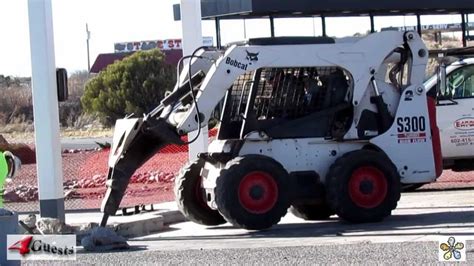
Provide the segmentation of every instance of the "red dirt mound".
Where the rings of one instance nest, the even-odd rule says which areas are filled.
[[[35,164],[36,162],[35,150],[29,147],[28,145],[24,144],[16,144],[0,143],[0,151],[9,151],[12,153],[20,159],[23,165],[30,164]]]

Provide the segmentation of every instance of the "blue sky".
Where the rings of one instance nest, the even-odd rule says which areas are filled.
[[[113,52],[113,43],[118,42],[176,38],[181,38],[181,23],[173,20],[172,5],[179,2],[178,0],[53,0],[53,17],[57,66],[64,67],[70,72],[87,69],[86,42],[85,24],[88,23],[91,34],[91,61],[93,62],[99,53]],[[29,76],[31,72],[28,24],[27,0],[0,0],[0,32],[2,36],[0,40],[0,74],[19,76]],[[270,32],[268,20],[249,20],[245,21],[246,35],[244,37],[244,23],[241,19],[221,22],[223,42],[237,41],[246,37],[269,36]],[[277,35],[321,35],[321,23],[319,19],[306,18],[297,20],[277,19],[275,23]],[[328,35],[340,37],[351,35],[357,32],[365,32],[370,28],[369,18],[327,18]],[[376,28],[391,26],[416,25],[416,17],[376,17]],[[452,23],[461,21],[460,16],[427,16],[422,18],[422,24]],[[214,36],[214,22],[206,20],[203,24],[203,36]],[[469,18],[474,22],[474,15]]]

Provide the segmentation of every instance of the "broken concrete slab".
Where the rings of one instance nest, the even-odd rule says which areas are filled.
[[[108,227],[115,231],[122,236],[131,238],[145,236],[152,233],[163,231],[168,225],[185,221],[184,217],[177,209],[176,203],[172,202],[166,202],[168,203],[156,204],[154,206],[155,211],[149,211],[138,214],[127,216],[111,216],[109,219]],[[66,213],[66,221],[69,228],[66,229],[62,228],[53,230],[64,232],[68,232],[76,234],[78,242],[79,242],[90,233],[93,228],[98,227],[98,224],[90,221],[100,221],[102,217],[102,213],[98,212],[86,212]],[[24,221],[28,221],[28,216],[23,214],[20,218]]]
[[[104,227],[96,227],[91,230],[89,235],[85,237],[81,240],[81,244],[85,250],[90,251],[94,251],[101,252],[119,249],[125,249],[130,248],[125,238],[117,234],[115,231],[110,228]]]
[[[179,211],[177,210],[173,210],[175,211],[168,211],[165,213],[161,214],[163,217],[163,221],[164,225],[168,225],[178,223],[187,221],[183,214]]]
[[[40,218],[40,219],[36,221],[36,229],[42,234],[74,234],[75,231],[73,227],[66,224],[62,221],[58,219],[52,218]]]
[[[73,226],[76,235],[76,239],[77,245],[81,245],[81,240],[90,235],[93,229],[98,227],[100,225],[97,223],[87,223],[89,224],[85,224],[77,226]]]
[[[178,210],[159,208],[155,211],[143,212],[138,214],[127,216],[118,215],[109,217],[108,227],[113,228],[119,235],[130,238],[144,236],[156,232],[162,231],[167,225],[185,221],[184,217]],[[89,224],[91,220],[98,221],[102,218],[102,213],[96,212],[98,213],[84,213],[66,214],[66,219],[68,223],[76,228],[76,232],[80,232],[79,228]]]
[[[130,222],[115,224],[112,225],[116,232],[120,235],[126,237],[134,237],[148,235],[148,234],[162,230],[164,226],[164,219],[162,215],[157,215],[157,216],[145,219]]]
[[[35,228],[36,226],[37,219],[35,214],[30,214],[24,219],[21,220],[24,222],[25,226],[26,225],[31,228]]]

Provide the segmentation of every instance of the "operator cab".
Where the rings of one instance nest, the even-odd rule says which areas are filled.
[[[329,138],[341,138],[348,129],[351,123],[352,113],[351,97],[352,81],[348,73],[341,68],[333,67],[299,67],[295,68],[263,68],[241,75],[227,92],[219,135],[219,139],[242,139],[249,133],[255,131],[264,133],[269,137],[274,139],[293,138],[308,138],[312,137]]]

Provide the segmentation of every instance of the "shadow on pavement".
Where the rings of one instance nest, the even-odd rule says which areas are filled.
[[[240,230],[231,226],[226,226],[210,227],[204,230],[223,231],[220,235],[165,237],[156,237],[141,239],[138,241],[192,240],[233,239],[256,238],[282,238],[291,237],[293,238],[333,236],[355,237],[364,236],[403,236],[433,234],[443,233],[443,229],[456,228],[457,232],[448,234],[455,235],[474,235],[472,224],[474,220],[474,211],[458,211],[454,210],[435,213],[409,214],[400,214],[389,217],[382,222],[378,223],[360,224],[351,224],[335,218],[325,221],[319,221],[311,223],[289,223],[276,225],[269,229],[260,231],[250,231],[243,233],[234,234],[228,230]],[[423,232],[413,230],[430,230],[429,232],[423,231]]]
[[[125,251],[130,252],[134,252],[148,250],[147,246],[143,245],[130,245],[130,247],[126,249],[119,249],[107,251],[87,251],[83,249],[79,249],[77,250],[77,254],[91,254],[98,253],[96,254],[115,253],[120,253]]]
[[[430,192],[437,192],[444,191],[442,192],[453,191],[465,191],[474,190],[474,186],[470,184],[465,186],[460,187],[442,188],[444,187],[438,188],[420,188],[419,190],[407,192],[402,192],[405,194],[419,193]]]

